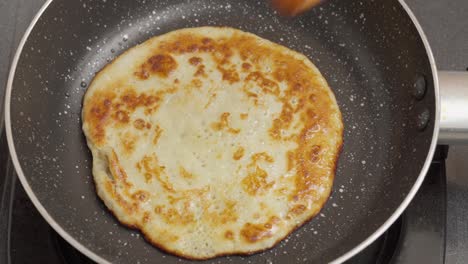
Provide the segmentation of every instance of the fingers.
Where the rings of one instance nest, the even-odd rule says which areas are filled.
[[[311,8],[320,3],[320,0],[271,0],[272,2],[273,7],[282,15],[290,16],[294,16],[299,14]]]

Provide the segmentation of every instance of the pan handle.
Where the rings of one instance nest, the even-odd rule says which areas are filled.
[[[468,72],[438,71],[439,81],[441,105],[440,128],[438,143],[441,144],[468,144]]]

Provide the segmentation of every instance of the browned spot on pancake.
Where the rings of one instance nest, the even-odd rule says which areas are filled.
[[[218,65],[218,70],[221,72],[223,80],[228,82],[228,83],[232,84],[236,82],[239,82],[240,78],[238,73],[235,68],[231,68],[227,69],[223,67],[219,66]]]
[[[253,163],[255,163],[260,160],[263,160],[269,163],[275,162],[274,161],[274,160],[271,156],[264,152],[260,152],[262,153],[256,153],[252,155],[252,159]]]
[[[236,160],[240,160],[244,155],[245,150],[244,149],[243,147],[238,147],[234,153],[233,155],[233,159]]]
[[[274,162],[273,158],[266,153],[262,152],[263,153],[257,153],[251,156],[252,162],[246,166],[248,172],[246,177],[241,181],[243,189],[250,195],[254,196],[258,194],[262,194],[269,189],[274,185],[274,181],[270,182],[267,181],[268,173],[256,164],[261,160],[270,163]]]
[[[116,108],[128,109],[129,110],[133,111],[139,107],[146,107],[144,108],[152,107],[158,104],[164,94],[165,93],[160,93],[153,95],[149,95],[146,93],[137,94],[135,90],[133,89],[127,89],[127,90],[123,92],[122,96],[120,97],[120,101],[116,104]]]
[[[248,83],[247,81],[244,86],[243,84],[242,90],[247,97],[253,100],[255,106],[264,105],[261,102],[264,96],[263,96],[265,92],[263,91],[264,89],[262,88],[262,91],[259,90],[254,86],[249,83],[251,81],[250,79]]]
[[[120,137],[124,153],[127,155],[131,155],[133,152],[135,147],[136,141],[137,143],[138,138],[130,132],[126,132],[124,133],[123,133],[121,137]]]
[[[191,213],[190,206],[190,201],[184,201],[183,205],[181,210],[171,207],[167,207],[163,205],[156,206],[154,210],[155,214],[161,217],[166,223],[170,223],[172,225],[187,225],[195,222],[195,216],[192,211]]]
[[[135,192],[131,195],[132,199],[137,201],[140,202],[145,202],[149,200],[150,196],[151,195],[147,192],[142,190],[139,190]]]
[[[272,187],[274,183],[272,182],[267,182],[267,179],[268,175],[266,171],[262,169],[258,166],[256,166],[254,170],[248,173],[248,174],[242,181],[243,187],[246,192],[254,197],[257,193],[261,193]]]
[[[206,109],[210,106],[213,101],[217,96],[217,93],[211,93],[211,94],[208,99],[208,102],[205,104],[204,109]]]
[[[165,206],[163,205],[160,205],[156,206],[154,210],[155,214],[161,214],[163,211]]]
[[[294,207],[290,209],[289,214],[297,215],[301,215],[302,214],[306,211],[307,207],[305,205],[301,204],[297,205],[294,206]]]
[[[235,134],[236,134],[240,133],[240,129],[235,129],[230,126],[229,121],[230,113],[229,113],[226,112],[221,115],[220,120],[219,122],[215,122],[211,124],[212,129],[216,131],[220,131],[223,130],[230,133]]]
[[[202,37],[192,34],[182,34],[172,40],[166,42],[160,46],[160,50],[171,53],[177,53],[181,54],[186,53],[203,52],[207,52],[207,53],[215,51],[216,42],[210,38]]]
[[[210,38],[206,37],[203,37],[202,42],[203,45],[212,45],[214,44],[214,40]]]
[[[85,107],[84,112],[84,119],[88,124],[91,139],[98,146],[103,144],[105,139],[105,129],[108,125],[110,117],[111,119],[112,107],[112,102],[116,96],[114,92],[105,90],[106,91],[98,91],[88,97]]]
[[[162,242],[167,241],[170,243],[174,243],[178,241],[180,239],[179,236],[175,235],[171,232],[167,230],[160,230],[161,234],[161,240]]]
[[[333,167],[320,165],[319,162],[323,157],[321,153],[321,142],[314,139],[315,137],[320,138],[325,138],[328,136],[327,132],[322,129],[317,128],[327,126],[322,124],[326,121],[322,118],[318,120],[315,118],[303,128],[298,137],[297,143],[298,147],[294,150],[295,154],[295,166],[297,173],[295,180],[296,190],[292,195],[291,200],[307,200],[316,201],[321,195],[317,194],[316,187],[329,180],[326,175],[333,173]],[[318,117],[325,115],[319,112],[324,111],[321,110],[318,105],[314,112]],[[328,162],[334,164],[337,158],[328,156]],[[308,116],[307,111],[302,116]],[[327,199],[326,197],[322,197],[321,200]]]
[[[225,208],[222,212],[220,221],[222,225],[223,224],[230,222],[234,222],[237,221],[238,217],[235,207],[237,203],[235,201],[227,200],[225,202]]]
[[[297,174],[295,178],[296,190],[290,200],[300,200],[305,199],[314,201],[319,195],[317,194],[316,187],[323,183],[325,179],[323,175],[327,175],[327,170],[331,169],[317,165],[318,157],[312,146],[308,145],[309,141],[305,135],[307,131],[303,131],[302,135],[299,138],[300,142],[299,146],[296,151],[296,166]],[[316,150],[319,148],[315,148]]]
[[[287,170],[289,171],[293,169],[295,165],[295,152],[291,151],[288,151],[286,155],[287,155]]]
[[[247,71],[251,69],[252,67],[252,65],[248,63],[243,63],[242,65],[242,69],[245,71]]]
[[[234,238],[234,233],[231,231],[229,230],[224,233],[224,237],[229,240],[233,240]]]
[[[153,141],[152,141],[154,145],[158,145],[157,144],[162,133],[163,132],[159,125],[156,125],[155,131],[154,134]]]
[[[124,211],[130,215],[134,214],[138,209],[138,207],[137,203],[130,203],[121,196],[117,191],[115,185],[110,181],[105,181],[104,186],[105,189],[107,194],[110,195],[113,199]]]
[[[266,223],[260,224],[256,224],[248,223],[244,224],[244,225],[240,232],[241,237],[247,242],[250,243],[255,243],[263,240],[270,237],[274,235],[274,230],[281,220],[276,216],[272,216]]]
[[[201,80],[196,78],[192,80],[191,83],[195,88],[201,88],[203,84]]]
[[[142,221],[144,224],[149,223],[147,222],[151,221],[151,217],[149,212],[145,211],[143,214]]]
[[[108,105],[106,109],[105,116],[102,114],[103,110],[95,107],[94,102],[91,108],[95,108],[95,112],[104,117],[108,120],[109,115],[114,120],[113,125],[118,127],[122,127],[130,122],[130,118],[133,112],[138,108],[144,108],[144,113],[147,115],[151,114],[159,108],[159,103],[166,94],[170,94],[175,92],[178,88],[170,88],[157,91],[152,94],[143,93],[137,94],[134,88],[129,87],[123,90],[120,96],[116,98],[116,95],[113,96],[113,100],[107,100],[106,103]],[[140,121],[136,121],[135,125],[142,128],[143,123]],[[147,123],[145,125],[146,128],[151,128],[151,124]]]
[[[252,92],[244,88],[244,91],[248,97],[254,98],[256,101],[257,103],[257,98],[259,97],[258,94]],[[256,103],[255,103],[256,105],[258,104]]]
[[[275,191],[277,194],[282,196],[287,194],[288,192],[288,188],[284,187],[284,188],[275,189]]]
[[[212,211],[208,210],[209,206],[209,204],[204,205],[204,217],[213,224],[216,225],[223,225],[228,223],[237,221],[238,217],[236,209],[236,202],[231,200],[225,200],[224,203],[224,207],[222,211],[216,210]]]
[[[199,76],[206,77],[205,66],[203,65],[199,65],[194,75],[194,76],[199,77]]]
[[[135,72],[135,75],[139,78],[145,80],[149,78],[151,74],[155,74],[160,77],[166,78],[172,72],[177,68],[177,63],[173,57],[167,54],[158,54],[151,57],[142,65],[140,67],[139,71]]]
[[[192,57],[189,59],[189,63],[194,66],[198,66],[202,61],[203,60],[199,57]]]
[[[262,89],[264,93],[272,94],[276,96],[279,96],[279,87],[277,83],[265,77],[261,72],[257,71],[251,73],[246,77],[246,81],[253,81],[257,83]]]
[[[310,161],[314,163],[318,162],[320,160],[321,146],[317,145],[313,145],[311,148],[310,153]]]
[[[129,117],[129,113],[125,111],[121,110],[117,110],[113,115],[113,119],[120,123],[124,124],[128,123],[130,118]]]
[[[144,130],[142,129],[146,128],[146,122],[144,120],[140,119],[136,119],[133,123],[135,128],[139,130]]]
[[[140,162],[140,167],[142,167],[145,178],[145,180],[147,183],[151,182],[154,178],[158,180],[163,188],[167,191],[170,192],[175,192],[174,188],[167,178],[167,175],[164,174],[165,167],[160,165],[157,156],[153,153],[152,155],[148,155],[143,157],[143,158]]]
[[[189,179],[193,179],[195,178],[193,174],[187,171],[184,167],[180,166],[179,170],[180,174],[183,177],[181,178]]]
[[[277,140],[281,140],[283,139],[282,130],[286,130],[290,128],[291,123],[293,119],[294,112],[292,108],[289,104],[284,104],[281,112],[279,117],[273,120],[273,124],[271,128],[269,129],[269,133],[272,138]]]
[[[117,181],[122,183],[125,187],[129,188],[133,186],[130,182],[127,181],[127,175],[125,171],[121,166],[119,162],[119,160],[114,150],[112,150],[110,154],[107,158],[108,158],[108,163],[109,169],[113,177],[114,181]]]
[[[210,186],[206,186],[202,188],[187,189],[185,190],[178,190],[177,193],[172,194],[168,196],[168,199],[171,205],[175,205],[177,203],[184,203],[192,201],[195,199],[201,199],[209,192],[210,188]]]

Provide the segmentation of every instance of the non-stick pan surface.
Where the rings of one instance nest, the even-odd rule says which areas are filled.
[[[332,0],[298,18],[281,18],[271,10],[267,0],[200,0],[196,1],[174,0],[152,1],[146,0],[119,0],[73,1],[57,0],[51,2],[33,28],[21,52],[10,88],[11,97],[6,100],[7,113],[6,120],[13,159],[24,187],[40,211],[54,228],[76,247],[95,260],[117,263],[181,263],[178,258],[158,250],[143,240],[140,234],[120,225],[96,196],[91,173],[91,157],[81,130],[81,112],[82,98],[92,78],[103,66],[128,48],[153,36],[181,28],[210,25],[235,27],[258,35],[303,53],[315,63],[324,75],[335,93],[344,118],[345,129],[344,148],[340,159],[332,196],[319,216],[295,232],[273,249],[249,257],[233,256],[206,261],[206,263],[322,263],[334,260],[347,253],[376,232],[396,212],[401,212],[421,182],[426,160],[431,157],[434,145],[436,100],[430,56],[415,26],[402,4],[395,0],[355,1]],[[420,88],[427,84],[426,93],[415,92],[415,80]],[[428,117],[429,122],[426,126],[417,120]]]

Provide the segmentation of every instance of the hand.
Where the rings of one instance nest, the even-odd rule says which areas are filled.
[[[299,14],[311,8],[320,3],[320,0],[271,0],[273,6],[280,14],[288,16],[294,16]]]

